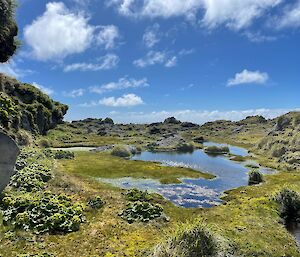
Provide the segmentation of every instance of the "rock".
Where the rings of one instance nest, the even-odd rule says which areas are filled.
[[[16,162],[17,157],[19,153],[19,149],[17,145],[13,139],[12,139],[7,135],[2,132],[0,132],[0,183],[0,192],[4,191],[3,190],[8,184],[12,175],[14,175],[15,171],[14,169]]]
[[[164,120],[165,125],[166,124],[179,124],[182,122],[178,120],[174,117],[170,117]]]

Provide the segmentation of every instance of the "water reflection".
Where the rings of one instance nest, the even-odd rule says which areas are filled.
[[[167,185],[161,184],[157,181],[148,179],[134,179],[130,178],[112,179],[102,179],[100,180],[123,188],[138,188],[143,190],[147,190],[160,194],[174,203],[180,206],[187,207],[209,207],[217,205],[221,203],[220,197],[225,191],[242,186],[248,185],[248,174],[249,168],[245,167],[250,162],[239,162],[231,161],[227,156],[214,156],[208,155],[202,150],[197,150],[191,153],[157,152],[144,152],[131,158],[134,160],[153,161],[162,163],[163,165],[174,166],[189,167],[193,169],[210,173],[216,175],[216,178],[211,180],[201,179],[182,179],[183,184],[169,184]],[[248,154],[247,150],[242,148],[229,146],[232,152],[233,153],[245,156]],[[273,170],[260,167],[260,171],[268,174],[274,172]],[[252,165],[254,162],[257,166],[255,162],[251,161]]]

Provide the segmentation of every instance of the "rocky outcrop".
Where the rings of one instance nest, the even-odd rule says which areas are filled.
[[[17,145],[13,139],[12,139],[4,133],[0,131],[0,184],[0,192],[4,191],[3,190],[8,184],[12,175],[14,175],[14,169],[16,161],[17,156],[19,153],[19,149]]]
[[[5,131],[10,132],[12,131],[17,132],[21,129],[26,130],[34,134],[40,134],[44,135],[47,131],[63,121],[64,116],[68,110],[68,106],[52,100],[49,96],[45,94],[35,87],[29,84],[25,84],[18,81],[17,80],[3,74],[0,74],[0,126],[2,126]]]

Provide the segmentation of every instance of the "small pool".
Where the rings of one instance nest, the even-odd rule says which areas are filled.
[[[127,189],[132,188],[138,188],[142,190],[147,190],[151,192],[155,192],[163,196],[177,205],[189,208],[206,207],[211,207],[222,203],[220,198],[225,191],[242,186],[248,185],[248,171],[251,169],[246,167],[249,161],[243,162],[236,162],[229,159],[228,156],[212,156],[207,154],[202,150],[196,150],[191,153],[165,152],[143,152],[133,157],[133,160],[151,161],[160,162],[162,165],[188,167],[197,170],[210,173],[216,175],[216,178],[210,180],[202,179],[193,179],[183,178],[181,184],[162,184],[158,181],[149,179],[135,179],[131,178],[109,179],[100,179],[101,181],[112,184],[119,187]],[[248,156],[248,150],[239,147],[229,146],[232,153],[244,156]],[[275,172],[274,170],[260,167],[260,172],[267,174]],[[215,143],[206,143],[206,145],[211,145]],[[256,164],[252,160],[251,164]]]

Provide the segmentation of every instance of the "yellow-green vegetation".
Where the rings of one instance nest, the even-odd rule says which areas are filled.
[[[62,160],[60,163],[61,167],[64,171],[76,174],[80,174],[97,178],[121,178],[125,177],[158,179],[162,183],[180,183],[180,178],[203,178],[210,179],[215,176],[205,173],[204,173],[190,169],[178,167],[170,167],[162,166],[158,163],[145,162],[141,161],[126,160],[118,157],[112,156],[108,153],[76,152],[74,160]]]

